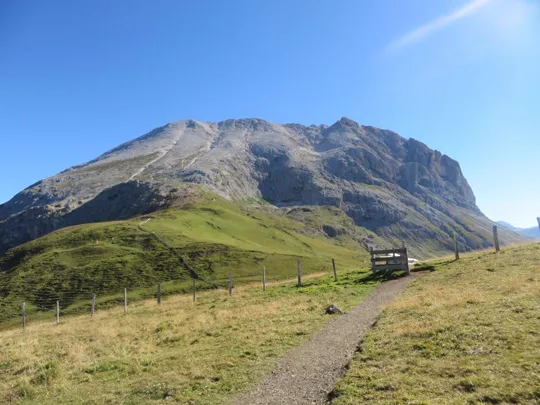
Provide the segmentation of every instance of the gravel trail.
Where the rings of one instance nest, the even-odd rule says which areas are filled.
[[[364,335],[373,325],[380,313],[383,305],[390,302],[403,291],[408,284],[418,277],[418,274],[382,283],[360,304],[348,311],[345,315],[337,316],[329,322],[307,342],[303,345],[292,350],[283,358],[279,360],[274,371],[265,377],[253,391],[233,399],[230,405],[316,405],[329,403],[328,395],[334,389],[337,382],[344,374],[347,365],[352,359]]]

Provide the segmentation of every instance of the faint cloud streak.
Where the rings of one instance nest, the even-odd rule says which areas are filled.
[[[442,29],[456,22],[473,14],[494,1],[495,0],[473,0],[462,7],[446,15],[440,17],[428,23],[417,28],[400,38],[392,42],[387,46],[387,50],[394,51],[419,41],[427,37],[433,33]]]

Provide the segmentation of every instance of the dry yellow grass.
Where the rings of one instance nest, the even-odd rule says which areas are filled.
[[[292,283],[270,283],[267,293],[262,293],[260,285],[248,285],[235,288],[231,298],[223,290],[202,292],[194,304],[191,296],[176,296],[168,298],[159,307],[153,300],[141,301],[129,306],[127,316],[121,307],[97,312],[93,320],[88,315],[65,318],[59,326],[51,322],[30,322],[25,331],[13,329],[0,332],[0,403],[81,404],[137,404],[158,403],[213,404],[222,402],[236,393],[246,389],[272,368],[274,361],[288,349],[304,341],[328,319],[323,314],[324,306],[331,302],[347,307],[359,302],[374,285],[358,283],[361,273],[342,274],[340,283],[334,283],[328,276],[304,279],[306,286],[299,291]]]
[[[348,374],[338,387],[339,398],[334,404],[339,405],[364,403],[369,404],[540,404],[540,244],[505,248],[501,253],[477,252],[465,255],[457,262],[446,260],[434,262],[437,271],[424,276],[408,288],[402,296],[386,307],[376,329],[371,332],[365,341],[362,353],[357,356]]]

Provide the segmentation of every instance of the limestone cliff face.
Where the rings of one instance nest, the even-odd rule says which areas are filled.
[[[489,230],[492,224],[476,207],[474,195],[457,162],[413,139],[408,140],[391,131],[361,125],[345,117],[332,125],[306,126],[295,124],[279,125],[258,119],[229,120],[217,123],[205,123],[189,120],[168,124],[108,152],[89,163],[74,167],[31,186],[0,207],[0,252],[64,226],[81,223],[126,218],[168,206],[178,197],[186,183],[196,183],[231,200],[263,199],[277,206],[329,205],[341,208],[359,225],[374,231],[389,241],[407,239],[419,253],[429,254],[426,243],[441,249],[452,247],[449,236],[456,230],[462,244],[470,248],[489,246]],[[514,240],[517,235],[503,232],[502,239]]]

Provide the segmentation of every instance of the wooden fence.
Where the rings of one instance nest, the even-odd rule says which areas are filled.
[[[408,259],[408,254],[406,246],[401,248],[393,249],[386,249],[378,250],[370,249],[371,257],[371,268],[373,273],[381,271],[393,271],[400,270],[405,271],[410,274]]]
[[[192,287],[193,301],[195,302],[197,298],[197,280],[202,281],[216,288],[217,288],[217,284],[205,280],[199,277],[198,279],[192,277]],[[302,287],[302,267],[301,260],[297,259],[296,273],[297,281],[296,285],[298,288]],[[129,292],[127,288],[124,288],[121,302],[124,314],[128,314],[128,304]],[[228,273],[229,274],[225,280],[229,297],[233,295],[234,286],[232,273]],[[28,322],[28,318],[26,302],[23,302],[21,310],[22,327],[24,330]],[[163,292],[162,284],[157,282],[155,298],[158,305],[161,305]],[[263,266],[260,275],[262,278],[262,289],[265,293],[267,289],[267,271],[266,266]],[[96,301],[96,294],[92,294],[90,304],[90,317],[93,318],[97,308]],[[60,318],[61,314],[60,307],[60,300],[56,300],[55,304],[55,318],[56,324],[60,324]],[[333,278],[336,283],[338,280],[338,276],[335,259],[331,259],[331,266]],[[252,273],[250,277],[254,276]]]

